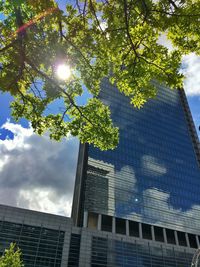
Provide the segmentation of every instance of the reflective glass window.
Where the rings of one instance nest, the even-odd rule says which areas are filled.
[[[116,227],[116,233],[123,234],[125,235],[126,233],[126,220],[118,218],[115,219]]]
[[[148,239],[151,240],[152,238],[151,225],[145,224],[142,223],[142,236],[144,239]]]
[[[163,228],[155,226],[154,225],[154,230],[155,240],[157,241],[164,242],[164,239]]]
[[[138,222],[130,221],[129,222],[129,232],[130,236],[140,237],[139,236],[139,223]]]
[[[112,218],[111,216],[103,215],[102,216],[102,221],[101,230],[105,231],[112,232]]]
[[[167,242],[170,244],[176,244],[174,232],[174,230],[168,229],[166,229]]]
[[[188,236],[190,247],[195,248],[197,248],[196,236],[192,234],[188,234]]]
[[[177,231],[177,235],[179,244],[181,246],[187,246],[186,237],[184,232],[181,232]]]

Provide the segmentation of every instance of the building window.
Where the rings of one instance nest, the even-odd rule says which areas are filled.
[[[107,266],[108,250],[108,240],[104,238],[97,237],[93,237],[92,240],[92,246],[91,263],[91,267],[100,267]]]
[[[81,236],[78,234],[71,234],[70,246],[69,251],[68,263],[68,267],[77,267],[79,266],[79,262],[80,246],[80,242]]]
[[[177,231],[178,241],[179,245],[182,246],[187,246],[186,237],[184,232],[181,232]]]
[[[142,224],[142,236],[145,240],[146,239],[152,240],[151,225],[146,224]]]
[[[115,222],[116,220],[116,233],[122,234],[126,234],[126,220],[118,218],[116,218]]]
[[[102,215],[102,221],[101,230],[109,232],[112,232],[112,217],[107,215]]]
[[[129,222],[129,235],[132,236],[139,237],[139,223],[138,222],[130,221]]]
[[[196,236],[193,234],[188,234],[189,243],[191,248],[197,248]]]
[[[154,226],[154,230],[155,240],[157,241],[164,242],[164,239],[163,228],[156,226]]]
[[[1,222],[0,237],[1,244],[0,245],[0,255],[6,247],[8,247],[11,242],[15,242],[19,246],[21,250],[23,255],[23,259],[25,266],[33,266],[33,265],[42,267],[46,266],[51,267],[60,267],[61,263],[63,246],[64,240],[65,232],[41,227],[32,226],[30,225],[13,223],[4,221],[5,222]]]
[[[174,230],[168,229],[166,229],[167,242],[170,244],[176,244],[174,232]]]
[[[98,221],[98,214],[91,212],[89,212],[88,217],[88,228],[93,229],[97,229]]]

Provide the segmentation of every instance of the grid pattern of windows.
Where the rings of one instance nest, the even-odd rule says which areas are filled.
[[[113,217],[105,215],[100,215],[93,213],[89,213],[88,220],[88,228],[93,229],[97,229],[98,224],[100,230],[128,236],[132,236],[148,240],[152,240],[164,243],[193,248],[197,248],[199,243],[200,236],[189,233],[178,231],[172,229],[164,228],[149,224],[126,220],[121,218]]]
[[[80,242],[81,236],[78,234],[71,234],[70,246],[69,253],[68,263],[68,267],[79,267],[79,260],[80,246]]]
[[[92,245],[91,262],[91,267],[107,266],[107,262],[108,244],[108,240],[106,238],[94,237],[93,237],[92,241]]]
[[[167,248],[161,245],[159,246],[155,246],[147,244],[143,244],[135,242],[136,243],[130,243],[122,241],[107,239],[105,238],[93,237],[92,242],[91,267],[96,267],[133,267],[159,267],[163,266],[168,267],[186,267],[190,266],[193,255],[185,251],[179,251],[173,248]]]
[[[84,209],[89,211],[127,219],[174,229],[178,231],[182,231],[194,233],[199,233],[200,229],[200,171],[184,111],[179,92],[178,90],[171,90],[158,84],[158,94],[157,99],[151,100],[140,110],[134,109],[129,103],[129,99],[122,95],[105,79],[102,85],[102,90],[99,97],[110,107],[113,121],[120,128],[120,141],[118,147],[112,151],[101,151],[90,145],[88,151],[88,166],[85,184]]]
[[[22,224],[13,223],[5,221],[0,221],[0,253],[3,253],[4,249],[8,247],[11,242],[15,242],[18,245],[22,252],[25,267],[60,267],[61,265],[62,253],[65,233],[62,231],[33,226]]]

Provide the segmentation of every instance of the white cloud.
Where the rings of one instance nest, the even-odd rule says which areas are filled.
[[[163,34],[165,33],[161,34],[160,33],[158,40],[158,44],[165,46],[167,48],[168,48],[169,51],[172,51],[174,48],[171,41],[167,38],[167,34]]]
[[[119,193],[123,188],[127,192],[121,195],[123,196],[117,195],[117,200],[115,204],[115,208],[118,206],[120,209],[120,215],[123,209],[124,215],[132,220],[138,220],[142,222],[150,223],[159,225],[163,226],[163,222],[166,227],[172,228],[179,230],[185,231],[185,228],[192,230],[193,229],[198,229],[200,226],[200,205],[197,203],[191,203],[191,206],[186,209],[183,204],[178,208],[174,207],[171,201],[174,197],[174,195],[171,196],[170,192],[165,192],[162,190],[155,187],[150,187],[146,189],[141,192],[140,187],[140,180],[136,178],[135,173],[132,167],[127,165],[122,168],[118,173],[117,171],[115,179],[118,183],[118,179],[122,178],[123,181],[125,179],[131,183],[124,183],[124,185],[120,184],[120,188]],[[156,172],[157,168],[156,169],[154,164],[149,164],[149,160],[156,162],[156,168],[159,161],[154,157],[145,155],[142,159],[141,163],[145,163],[142,168],[146,168],[146,171],[152,171],[155,173],[155,177],[160,175],[165,174],[166,170],[160,163],[161,171]],[[118,193],[118,190],[116,188],[118,184],[115,184],[115,190],[113,195]],[[120,208],[124,205],[122,209]]]
[[[200,216],[200,205],[195,205],[191,206],[191,208],[185,211],[181,209],[176,209],[171,205],[169,203],[170,194],[162,191],[156,188],[150,188],[144,191],[143,192],[143,203],[144,207],[143,210],[143,214],[144,218],[149,218],[153,224],[154,223],[155,223],[163,225],[163,221],[169,228],[171,228],[173,223],[173,227],[177,227],[178,230],[182,230],[185,231],[185,227],[186,228],[190,229],[191,228],[195,229],[200,227],[200,222],[198,219]],[[192,222],[192,227],[191,224],[191,220]]]
[[[4,140],[0,140],[0,203],[15,206],[33,209],[35,210],[70,216],[70,211],[74,184],[76,165],[78,150],[78,143],[77,139],[70,137],[63,139],[62,142],[57,142],[51,141],[47,135],[41,137],[34,134],[31,126],[27,129],[18,124],[13,124],[8,121],[1,127],[9,130],[13,132],[14,136],[13,140],[9,139]]]
[[[143,171],[147,173],[151,176],[161,176],[167,173],[167,170],[163,163],[161,162],[156,158],[150,155],[145,155],[143,156],[142,157],[142,161]]]
[[[30,128],[23,128],[21,125],[17,124],[11,123],[10,124],[9,119],[5,124],[0,127],[9,130],[14,134],[14,138],[13,140],[9,139],[4,140],[0,140],[0,149],[4,149],[11,151],[12,150],[15,148],[20,148],[25,149],[29,147],[28,144],[26,144],[25,140],[33,134],[33,130],[30,126]],[[1,150],[0,151],[1,153]]]
[[[137,182],[136,178],[135,173],[132,167],[128,165],[126,165],[122,167],[120,171],[116,171],[114,179],[115,187],[115,192],[117,195],[117,202],[118,206],[120,204],[125,206],[124,209],[126,209],[127,203],[133,199],[134,197],[137,198],[137,193],[136,195],[137,189]],[[124,193],[120,193],[123,192],[124,190]],[[119,190],[116,189],[119,188]]]
[[[39,188],[36,188],[32,189],[23,189],[19,191],[19,196],[17,200],[17,206],[22,206],[29,209],[39,211],[44,211],[50,213],[63,215],[70,216],[71,210],[71,199],[64,195],[58,197],[54,190],[52,189],[47,188],[43,189]]]
[[[184,88],[188,96],[200,96],[200,57],[195,55],[196,54],[192,53],[191,54],[184,56],[182,62],[182,67],[181,72],[185,75]]]
[[[200,96],[200,56],[195,55],[194,53],[191,53],[182,57],[182,66],[180,72],[184,74],[185,75],[184,86],[185,91],[188,96]],[[159,37],[158,40],[158,44],[160,44],[164,46],[170,50],[168,51],[173,51],[174,48],[171,41],[167,38],[167,34],[162,33]]]

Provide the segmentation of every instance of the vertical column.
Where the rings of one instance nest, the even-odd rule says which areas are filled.
[[[129,236],[129,222],[130,221],[126,220],[126,235]]]
[[[189,239],[187,233],[185,233],[186,240],[187,246],[188,247],[190,247]]]
[[[84,211],[83,225],[83,227],[87,227],[88,223],[88,211]]]
[[[91,265],[91,261],[92,243],[92,233],[86,229],[83,228],[81,232],[80,252],[79,257],[79,266],[90,267]],[[66,267],[68,265],[64,266]]]
[[[200,244],[197,234],[196,236],[196,241],[198,248],[200,248]]]
[[[151,225],[151,230],[152,240],[155,241],[154,227],[155,226]]]
[[[100,214],[98,214],[98,219],[97,230],[101,230],[102,219],[102,215]]]
[[[63,243],[62,256],[61,267],[65,267],[68,266],[69,251],[70,245],[71,236],[72,230],[72,226],[71,222],[67,222],[66,226],[65,227],[64,244]],[[41,238],[42,227],[41,228],[40,232],[40,236]],[[37,249],[38,251],[39,246],[39,240],[38,244],[38,248]],[[36,262],[35,260],[34,266],[36,266]],[[36,254],[37,256],[38,254],[38,252],[37,250]],[[40,238],[38,239],[40,240]]]
[[[116,222],[115,217],[112,217],[112,233],[115,233],[116,231]]]
[[[142,225],[143,224],[139,223],[139,237],[142,238]]]
[[[177,231],[174,231],[175,239],[176,245],[179,245],[178,238]]]
[[[163,230],[164,242],[167,243],[167,239],[166,230],[164,227]]]

